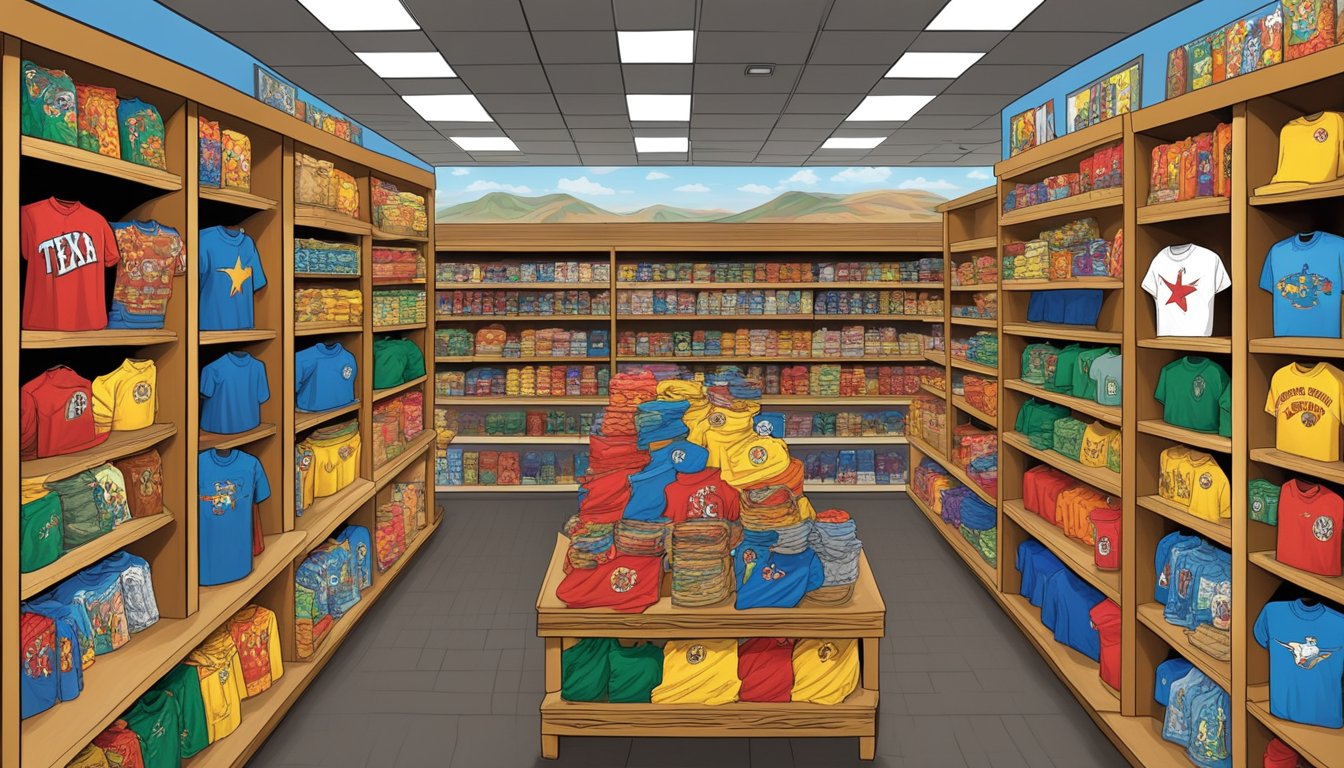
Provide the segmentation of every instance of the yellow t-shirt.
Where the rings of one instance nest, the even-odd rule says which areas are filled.
[[[208,740],[211,744],[231,734],[241,722],[241,701],[246,695],[243,670],[237,650],[227,628],[220,628],[209,636],[186,658],[186,663],[197,668],[206,717]]]
[[[1085,428],[1080,456],[1080,463],[1087,467],[1099,468],[1107,466],[1107,452],[1111,442],[1118,431],[1105,428],[1100,423],[1094,422]]]
[[[329,441],[308,440],[313,452],[313,465],[311,471],[313,479],[313,495],[319,498],[333,495],[346,487],[357,478],[360,458],[361,444],[359,433],[354,433],[349,436]]]
[[[1188,510],[1191,514],[1206,520],[1218,522],[1221,518],[1231,518],[1231,490],[1229,481],[1222,469],[1210,455],[1192,452],[1191,473],[1193,479]]]
[[[153,360],[136,360],[126,359],[117,369],[93,380],[91,388],[95,426],[98,432],[136,430],[151,426],[157,411],[156,382],[156,368]]]
[[[1257,188],[1254,194],[1275,194],[1302,189],[1314,183],[1328,182],[1344,175],[1344,114],[1336,112],[1323,112],[1294,119],[1281,129],[1278,169],[1270,184]]]
[[[1333,462],[1340,460],[1340,424],[1344,414],[1341,399],[1344,395],[1344,372],[1327,363],[1321,362],[1309,368],[1294,362],[1278,370],[1272,378],[1265,406],[1266,413],[1276,417],[1276,447],[1281,450],[1318,461]]]
[[[724,449],[720,455],[720,472],[724,481],[734,488],[750,487],[777,476],[788,469],[790,460],[789,450],[784,440],[752,434]]]
[[[651,704],[691,704],[718,705],[737,701],[741,683],[737,675],[737,639],[730,638],[706,640],[670,640],[665,644],[662,683],[651,692]]]
[[[103,749],[93,744],[89,744],[68,763],[64,768],[111,768],[106,755]]]
[[[791,692],[791,701],[824,704],[839,704],[857,688],[859,680],[859,666],[858,643],[857,639],[835,640],[803,639],[795,644],[793,654],[794,683]]]
[[[703,444],[709,453],[707,467],[722,468],[726,460],[725,454],[731,446],[754,434],[752,427],[754,417],[759,412],[759,404],[749,401],[736,401],[737,408],[711,407],[706,418]]]
[[[1191,451],[1183,446],[1174,446],[1161,452],[1159,463],[1160,472],[1158,491],[1159,495],[1184,507],[1188,507],[1190,499],[1193,480],[1191,473]]]

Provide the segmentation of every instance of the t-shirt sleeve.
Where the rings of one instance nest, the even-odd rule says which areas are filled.
[[[177,255],[177,259],[174,265],[174,274],[181,275],[185,275],[187,270],[186,257],[186,246],[180,235],[175,229],[169,228],[164,229],[170,233],[176,248]]]
[[[35,399],[29,392],[20,390],[20,452],[22,457],[34,457],[36,453],[37,439],[37,416]]]
[[[96,432],[101,433],[110,431],[115,404],[116,388],[113,376],[96,377],[91,384],[93,418]]]
[[[258,361],[258,365],[254,366],[254,375],[257,379],[256,384],[256,389],[259,403],[267,402],[270,398],[270,394],[267,370],[264,364]]]
[[[200,394],[206,397],[212,397],[217,390],[218,384],[218,376],[213,365],[209,365],[202,369],[200,377]]]
[[[1277,385],[1272,379],[1271,381],[1264,408],[1265,412],[1273,416],[1277,416],[1277,411],[1275,405],[1278,396]]]
[[[1165,403],[1165,392],[1167,372],[1165,366],[1159,374],[1159,378],[1154,391],[1154,398],[1159,402]]]
[[[256,248],[254,241],[249,237],[246,242],[250,252],[249,255],[253,264],[253,270],[252,279],[254,292],[259,290],[267,284],[259,253]]]
[[[1272,247],[1266,255],[1260,278],[1259,285],[1260,289],[1273,293],[1274,288],[1273,259],[1274,250]]]
[[[260,502],[269,498],[271,491],[266,473],[260,462],[254,459],[254,486],[255,490],[254,499],[254,503]]]
[[[1231,400],[1231,388],[1230,383],[1224,389],[1218,401],[1220,423],[1218,434],[1227,437],[1231,437],[1232,427]]]
[[[273,613],[268,616],[267,632],[269,637],[267,650],[272,681],[280,679],[283,674],[283,668],[282,653],[277,622]]]
[[[102,219],[99,233],[102,243],[103,266],[106,268],[114,266],[120,262],[120,253],[116,236],[105,219]]]
[[[311,376],[315,367],[311,359],[310,355],[306,354],[307,349],[296,354],[295,359],[295,389],[296,393],[302,390]]]
[[[1214,293],[1218,293],[1230,287],[1232,283],[1230,277],[1226,271],[1222,258],[1216,253],[1211,252],[1213,263],[1214,278],[1213,283]]]
[[[1261,647],[1268,648],[1269,639],[1268,628],[1268,619],[1269,605],[1262,609],[1253,626],[1253,633],[1256,641]]]
[[[210,266],[210,254],[209,239],[207,235],[207,231],[202,231],[198,237],[198,252],[197,256],[198,268],[198,276],[202,278],[206,277],[209,272]],[[202,284],[201,289],[203,295],[204,287]]]
[[[1158,289],[1157,260],[1162,257],[1160,252],[1151,262],[1141,284],[1142,289],[1151,295],[1156,296]]]

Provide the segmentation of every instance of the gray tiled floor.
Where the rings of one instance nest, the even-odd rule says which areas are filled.
[[[540,760],[537,707],[543,691],[542,644],[533,634],[533,603],[557,530],[573,506],[570,498],[545,497],[505,502],[452,496],[444,527],[397,584],[366,617],[255,758],[252,766],[513,768],[517,766],[799,768],[873,765],[891,768],[1107,768],[1127,765],[1027,642],[911,503],[815,494],[817,506],[844,506],[854,513],[888,607],[887,635],[883,644],[878,760],[868,765],[858,761],[856,739],[632,739],[562,738],[558,762]]]

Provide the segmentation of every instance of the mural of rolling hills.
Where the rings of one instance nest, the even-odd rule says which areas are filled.
[[[940,220],[934,208],[947,198],[922,190],[871,190],[847,195],[843,194],[788,191],[761,205],[739,212],[724,210],[699,210],[663,205],[655,205],[626,213],[613,212],[565,193],[529,197],[503,192],[490,192],[475,200],[436,210],[436,223],[618,223],[641,222],[806,223],[851,223],[860,222],[893,223],[931,222]]]

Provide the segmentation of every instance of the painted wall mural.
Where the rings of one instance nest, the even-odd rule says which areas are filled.
[[[936,206],[949,199],[983,187],[993,182],[990,168],[809,167],[805,168],[700,166],[628,167],[482,167],[437,168],[437,223],[591,223],[612,222],[903,223],[939,221]]]

